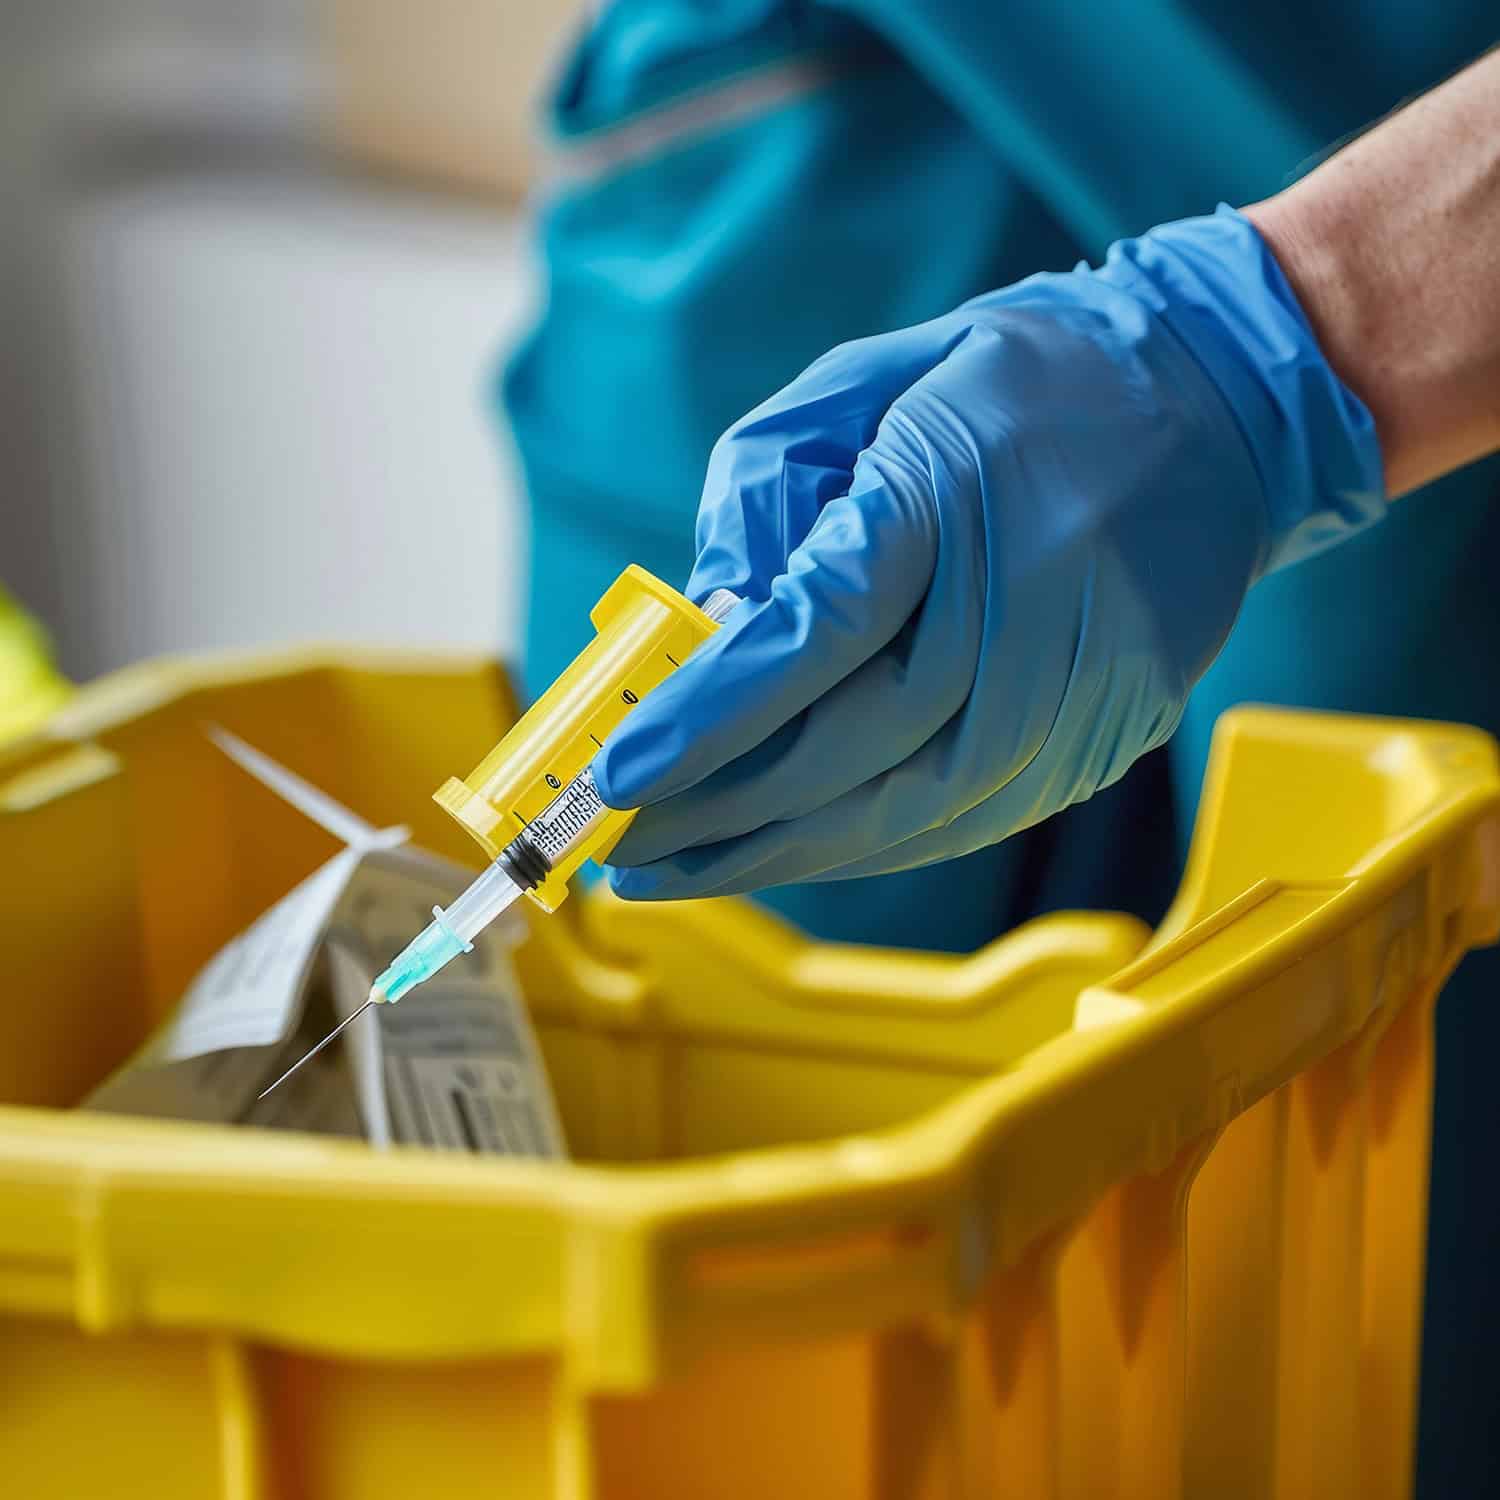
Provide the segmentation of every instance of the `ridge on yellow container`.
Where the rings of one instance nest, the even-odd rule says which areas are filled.
[[[823,946],[739,901],[632,906],[599,894],[532,923],[516,963],[577,1162],[561,1166],[470,1159],[65,1112],[148,1029],[209,951],[328,855],[328,839],[222,761],[197,726],[220,722],[380,825],[406,822],[425,846],[473,862],[466,836],[422,798],[435,773],[497,739],[515,709],[501,674],[485,663],[315,654],[158,665],[87,690],[41,734],[0,754],[0,861],[27,878],[5,883],[8,991],[0,1026],[0,1335],[7,1353],[0,1458],[17,1495],[346,1500],[461,1493],[510,1497],[971,1497],[1405,1497],[1409,1487],[1425,1212],[1432,1003],[1451,964],[1500,929],[1500,773],[1492,741],[1448,726],[1240,709],[1220,724],[1188,873],[1161,931],[1103,913],[1046,917],[967,957]]]

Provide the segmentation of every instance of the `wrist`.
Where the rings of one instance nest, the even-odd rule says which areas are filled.
[[[1405,491],[1403,458],[1409,447],[1400,389],[1401,361],[1392,359],[1391,310],[1379,290],[1379,278],[1370,263],[1370,253],[1350,215],[1349,206],[1335,198],[1291,190],[1243,209],[1288,282],[1323,354],[1341,381],[1361,400],[1372,416],[1383,462],[1385,488],[1389,497]]]
[[[1291,285],[1330,365],[1372,413],[1382,454],[1388,495],[1396,496],[1500,447],[1500,57],[1497,52],[1354,141],[1328,162],[1281,194],[1244,209]]]

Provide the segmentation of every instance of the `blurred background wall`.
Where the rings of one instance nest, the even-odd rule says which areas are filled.
[[[48,625],[65,671],[79,679],[160,651],[312,638],[516,649],[524,511],[508,453],[490,410],[489,381],[536,297],[521,219],[531,168],[529,113],[575,8],[566,0],[7,0],[0,13],[0,581]]]

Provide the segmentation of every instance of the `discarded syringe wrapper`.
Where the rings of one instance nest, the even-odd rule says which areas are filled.
[[[242,767],[347,845],[224,947],[199,971],[171,1016],[133,1057],[84,1102],[85,1109],[221,1123],[241,1123],[365,1138],[375,1145],[410,1144],[494,1154],[561,1158],[566,1144],[509,953],[526,928],[520,913],[482,932],[457,973],[402,1004],[374,1006],[330,1050],[261,1102],[255,1095],[322,1033],[364,1001],[372,978],[416,922],[463,890],[473,872],[411,845],[406,829],[375,829],[277,763],[222,730],[210,730],[215,742]]]

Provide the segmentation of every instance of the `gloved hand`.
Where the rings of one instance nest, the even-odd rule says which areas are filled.
[[[700,509],[690,598],[728,587],[746,597],[720,631],[622,723],[593,762],[600,794],[611,806],[644,808],[611,857],[613,887],[628,898],[672,898],[744,891],[786,882],[874,875],[953,857],[1002,839],[1103,788],[1174,731],[1190,689],[1224,643],[1247,589],[1259,576],[1379,517],[1385,508],[1381,463],[1370,414],[1330,369],[1272,256],[1247,219],[1224,208],[1113,246],[1102,269],[1035,276],[924,325],[838,347],[730,430],[713,450]]]

